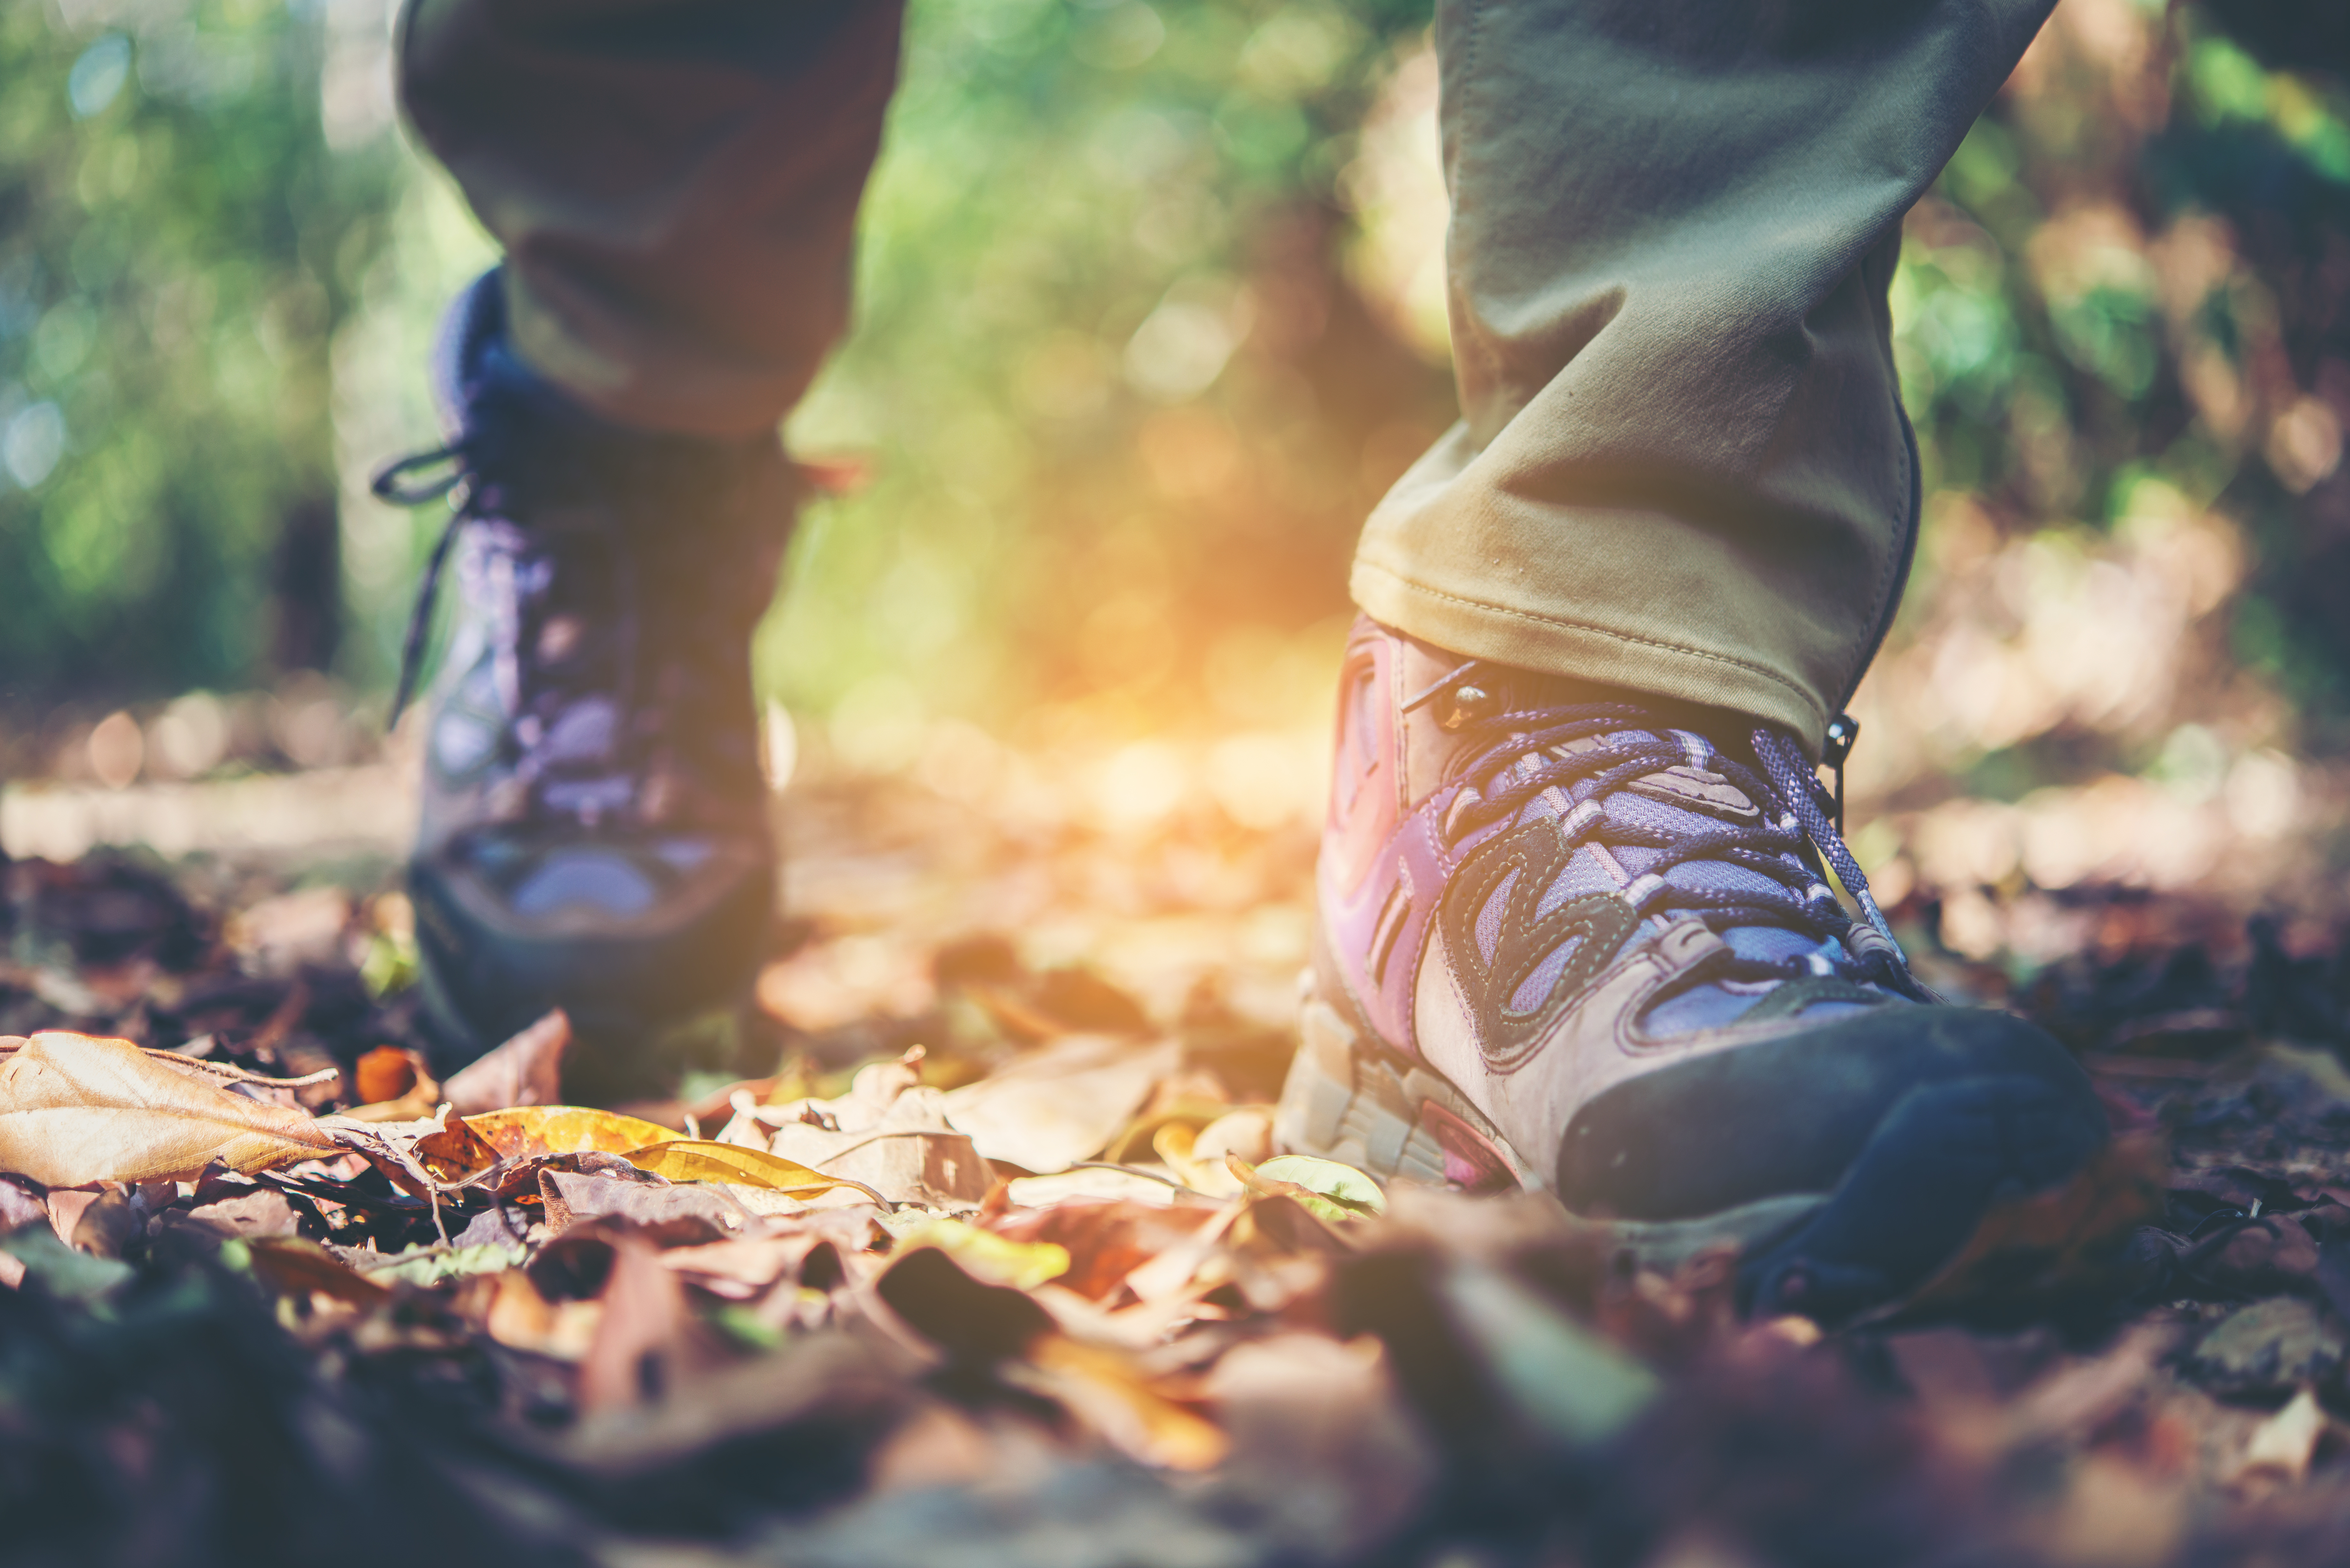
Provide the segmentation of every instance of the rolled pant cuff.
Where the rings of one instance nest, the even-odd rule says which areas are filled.
[[[1375,620],[1433,645],[1470,657],[1676,701],[1730,710],[1791,732],[1807,756],[1816,757],[1828,714],[1822,701],[1780,672],[1731,652],[1674,643],[1571,618],[1557,613],[1489,602],[1430,587],[1369,560],[1356,560],[1349,587],[1357,605]]]

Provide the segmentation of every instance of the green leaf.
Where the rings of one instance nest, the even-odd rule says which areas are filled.
[[[81,1252],[64,1243],[48,1226],[36,1222],[0,1238],[0,1249],[15,1256],[24,1263],[28,1280],[36,1280],[54,1298],[86,1305],[94,1304],[131,1278],[134,1271],[130,1264]]]
[[[1385,1197],[1376,1182],[1364,1172],[1342,1163],[1315,1157],[1292,1155],[1275,1157],[1256,1167],[1235,1156],[1227,1156],[1227,1165],[1246,1189],[1258,1195],[1288,1197],[1321,1219],[1339,1223],[1385,1213]]]
[[[521,1264],[528,1257],[527,1249],[518,1242],[494,1242],[443,1250],[438,1246],[419,1248],[395,1255],[384,1264],[365,1270],[366,1278],[379,1282],[396,1282],[425,1286],[473,1274],[498,1272]]]

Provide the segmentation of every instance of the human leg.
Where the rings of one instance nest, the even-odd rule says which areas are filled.
[[[1354,582],[1365,610],[1342,673],[1333,800],[1320,862],[1315,986],[1278,1124],[1285,1142],[1394,1175],[1548,1189],[1659,1263],[1719,1240],[1742,1245],[1742,1297],[1757,1310],[1839,1316],[1910,1288],[1949,1257],[1996,1201],[2064,1179],[2106,1137],[2086,1077],[2053,1040],[2009,1016],[1943,1006],[1917,985],[1820,798],[1811,763],[1894,609],[1916,522],[1915,464],[1892,374],[1884,300],[1900,219],[2027,41],[2040,14],[1919,4],[1888,15],[1844,7],[1444,1],[1438,18],[1453,197],[1453,319],[1464,419],[1396,488],[1367,526]]]
[[[847,325],[855,217],[896,76],[901,5],[885,0],[411,0],[401,19],[398,52],[402,107],[505,253],[504,292],[514,347],[528,364],[596,414],[623,426],[720,438],[773,431]]]
[[[1917,465],[1892,365],[1886,297],[1904,215],[1945,162],[2035,33],[2054,0],[1925,1],[1875,6],[1800,0],[1742,6],[1711,0],[1441,0],[1438,16],[1446,163],[1455,207],[1449,240],[1450,298],[1463,420],[1393,489],[1366,526],[1353,576],[1357,600],[1376,620],[1466,655],[1739,711],[1784,727],[1814,756],[1825,723],[1850,696],[1896,607],[1916,533]]]
[[[558,1004],[589,1044],[578,1093],[647,1092],[660,1075],[657,1042],[731,1011],[762,959],[775,898],[775,865],[747,655],[805,485],[775,431],[846,322],[853,217],[895,68],[898,7],[882,0],[777,5],[727,0],[414,0],[400,26],[403,103],[508,254],[452,307],[437,359],[450,447],[388,471],[380,490],[409,502],[452,493],[455,514],[428,571],[405,663],[414,669],[441,584],[452,600],[440,670],[424,693],[423,810],[410,869],[431,1024],[447,1054],[462,1060]]]

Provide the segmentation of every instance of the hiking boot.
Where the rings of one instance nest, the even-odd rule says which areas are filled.
[[[1718,711],[1662,703],[1451,655],[1362,620],[1351,639],[1342,675],[1333,796],[1318,869],[1318,933],[1302,1041],[1276,1118],[1282,1143],[1391,1177],[1482,1189],[1546,1189],[1654,1267],[1725,1239],[1742,1245],[1738,1294],[1748,1311],[1835,1319],[1916,1287],[1952,1257],[1992,1205],[2063,1182],[2107,1137],[2106,1119],[2085,1074],[2058,1043],[2020,1018],[1942,1004],[1915,981],[1827,814],[1835,808],[1791,738]],[[1827,887],[1823,859],[1864,909],[1856,920]]]
[[[461,296],[444,327],[436,368],[452,444],[386,469],[377,493],[401,504],[452,494],[453,516],[427,568],[405,652],[400,703],[409,697],[442,585],[450,587],[442,657],[424,691],[422,815],[410,868],[429,1025],[444,1063],[461,1062],[495,1044],[555,1005],[567,1010],[585,1052],[573,1062],[606,1095],[657,1088],[659,1041],[732,1014],[764,954],[775,896],[776,868],[749,666],[749,640],[770,599],[802,483],[773,435],[727,443],[626,430],[592,417],[535,376],[505,345],[502,296],[494,271]]]

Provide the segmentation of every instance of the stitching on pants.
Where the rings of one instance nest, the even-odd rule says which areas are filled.
[[[1807,709],[1819,707],[1806,690],[1767,666],[1703,649],[1616,630],[1587,622],[1512,607],[1440,590],[1415,581],[1374,563],[1357,561],[1355,570],[1384,576],[1406,590],[1471,608],[1540,624],[1585,632],[1626,644],[1644,646],[1739,669],[1768,679],[1801,699]]]

